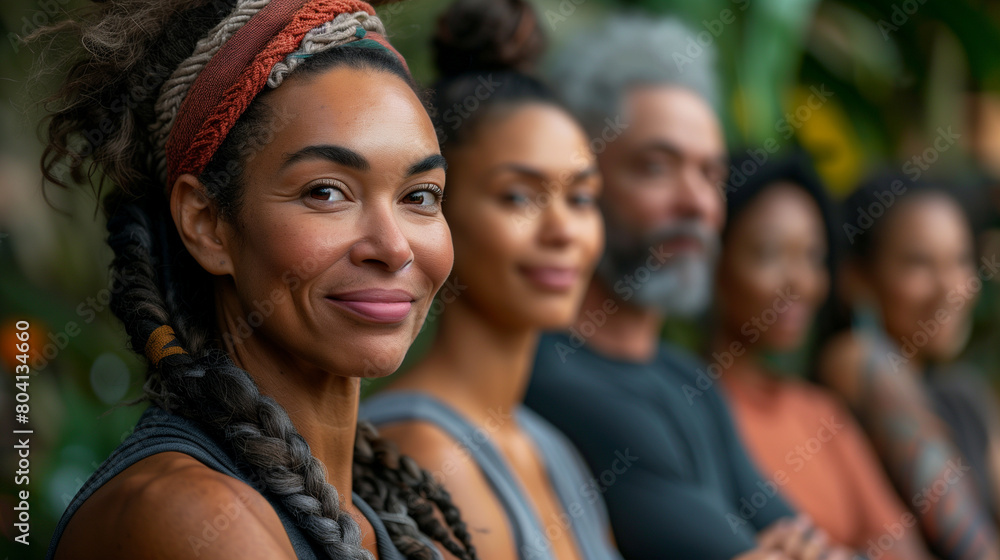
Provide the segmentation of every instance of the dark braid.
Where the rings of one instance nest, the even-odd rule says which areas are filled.
[[[428,471],[420,468],[412,458],[400,454],[396,445],[392,441],[379,437],[375,427],[367,422],[360,422],[355,440],[354,473],[355,484],[366,489],[371,494],[371,501],[366,497],[367,502],[379,511],[393,512],[391,516],[382,516],[387,526],[396,525],[399,529],[398,535],[393,535],[394,544],[405,553],[409,549],[415,548],[416,529],[442,543],[450,553],[461,559],[471,559],[476,557],[470,534],[446,490]],[[447,529],[434,514],[434,505],[438,508],[447,524]],[[399,520],[397,513],[405,513],[409,516],[404,520]],[[425,558],[416,553],[409,558]],[[389,481],[388,486],[382,481]]]
[[[278,497],[310,540],[321,545],[330,559],[372,558],[361,545],[360,525],[341,507],[336,489],[326,481],[326,471],[279,403],[261,393],[249,373],[237,367],[223,349],[215,320],[211,276],[188,254],[173,224],[153,160],[153,149],[147,130],[156,117],[153,108],[158,88],[180,61],[189,56],[199,38],[231,10],[235,0],[152,2],[141,0],[107,0],[81,22],[67,22],[47,31],[74,31],[88,48],[82,59],[75,61],[60,91],[49,100],[58,105],[48,117],[48,140],[41,164],[46,180],[59,186],[90,183],[99,195],[106,180],[117,188],[104,199],[109,244],[115,254],[110,270],[121,286],[109,308],[123,322],[133,351],[143,356],[154,331],[166,325],[173,329],[182,352],[167,355],[149,368],[142,398],[168,411],[194,420],[223,445],[253,478],[259,491]],[[395,456],[388,464],[373,452],[355,457],[356,492],[383,518],[394,544],[410,559],[434,558],[432,550],[419,537],[419,530],[431,536],[460,559],[475,558],[465,527],[450,500],[425,472]],[[265,93],[259,94],[224,141],[200,179],[222,216],[238,228],[242,170],[228,167],[229,162],[243,163],[272,118]],[[410,80],[395,58],[374,49],[332,49],[316,55],[294,70],[295,74],[321,71],[339,65],[382,70]],[[358,447],[375,451],[387,447],[373,432],[361,429]],[[459,543],[435,517],[431,502],[437,506]],[[114,103],[125,96],[129,102],[116,108]],[[88,133],[102,129],[100,138]]]

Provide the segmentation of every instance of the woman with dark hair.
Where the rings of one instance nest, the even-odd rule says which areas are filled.
[[[872,440],[896,489],[915,514],[929,544],[938,556],[949,559],[1000,558],[996,527],[997,475],[1000,470],[1000,425],[990,389],[974,375],[943,373],[966,342],[978,283],[972,231],[962,207],[947,189],[889,174],[880,174],[865,182],[845,202],[843,233],[850,249],[839,272],[840,297],[850,310],[852,325],[829,339],[818,363],[817,377],[844,397]]]
[[[583,130],[539,81],[525,73],[539,56],[543,42],[536,15],[525,0],[461,0],[452,4],[441,17],[433,46],[441,78],[434,88],[442,151],[449,161],[449,198],[445,213],[454,234],[455,264],[452,281],[462,289],[452,301],[443,300],[436,336],[426,356],[387,390],[362,403],[361,414],[441,479],[463,512],[477,550],[488,551],[489,559],[618,559],[597,484],[569,442],[554,427],[521,405],[540,331],[570,324],[602,250],[603,228],[596,200],[602,185]]]
[[[798,511],[806,514],[834,541],[868,553],[869,557],[906,560],[929,558],[918,532],[888,533],[893,524],[900,524],[906,510],[894,493],[862,429],[854,422],[849,411],[831,393],[796,376],[782,373],[768,361],[768,355],[790,353],[802,347],[829,292],[834,235],[830,204],[821,183],[804,154],[769,161],[727,196],[727,220],[716,280],[717,324],[712,343],[713,356],[726,356],[722,385],[738,428],[752,457]]]
[[[113,0],[99,4],[81,20],[49,29],[63,37],[72,30],[82,48],[54,101],[42,167],[47,179],[58,185],[111,183],[116,189],[103,200],[117,290],[110,308],[123,322],[133,349],[149,361],[144,400],[151,402],[131,436],[97,469],[69,505],[51,542],[48,558],[333,558],[428,559],[441,556],[432,540],[456,558],[475,558],[468,534],[448,494],[431,477],[357,420],[360,377],[389,375],[400,363],[453,263],[449,231],[440,209],[445,167],[432,126],[401,57],[384,39],[382,25],[369,4],[355,0],[235,0],[155,2]]]

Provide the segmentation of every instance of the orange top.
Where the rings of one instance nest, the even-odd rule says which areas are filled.
[[[766,479],[779,485],[783,494],[799,512],[806,514],[836,542],[864,553],[874,546],[882,560],[899,557],[891,553],[903,525],[907,534],[916,535],[919,530],[914,523],[908,526],[902,523],[915,522],[895,493],[869,442],[847,408],[823,388],[795,380],[775,379],[759,375],[734,375],[730,372],[722,377],[723,392],[728,398],[734,420],[750,454]]]

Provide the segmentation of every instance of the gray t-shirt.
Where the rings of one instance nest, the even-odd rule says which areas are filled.
[[[779,494],[780,480],[762,476],[748,457],[711,371],[702,362],[664,344],[649,363],[628,362],[604,356],[564,334],[547,334],[541,338],[525,404],[551,422],[573,442],[597,479],[607,505],[618,548],[626,559],[666,559],[728,560],[756,547],[755,533],[781,518],[796,515]]]

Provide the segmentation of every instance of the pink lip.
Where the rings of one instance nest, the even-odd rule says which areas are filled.
[[[580,273],[579,268],[561,267],[531,267],[523,266],[519,269],[528,279],[535,286],[544,290],[561,292],[566,291],[573,287],[579,279]]]
[[[807,327],[807,322],[811,316],[810,310],[799,304],[791,304],[788,309],[778,315],[777,322],[781,327],[797,331],[801,330]]]
[[[349,311],[354,315],[371,322],[388,324],[401,322],[409,313],[415,298],[408,292],[401,290],[368,289],[358,291],[341,293],[327,296],[327,300],[341,308]]]

